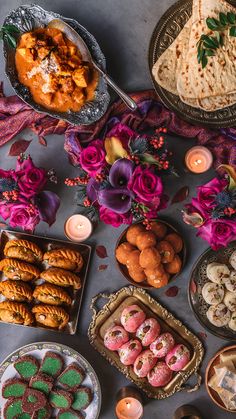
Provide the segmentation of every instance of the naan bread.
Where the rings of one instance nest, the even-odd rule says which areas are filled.
[[[188,51],[184,59],[181,64],[181,70],[178,75],[177,82],[177,89],[181,98],[185,99],[202,99],[212,97],[224,96],[228,94],[236,92],[236,38],[229,36],[228,31],[224,31],[224,45],[216,50],[216,55],[212,57],[208,57],[208,63],[204,70],[197,60],[197,43],[203,33],[212,35],[211,31],[207,28],[206,23],[207,17],[213,17],[218,18],[220,12],[226,13],[231,12],[235,13],[236,9],[232,6],[223,0],[193,0],[193,4],[192,27],[190,33]],[[234,95],[229,98],[224,98],[222,103],[226,103],[235,101]]]
[[[177,86],[177,77],[181,67],[183,59],[187,52],[191,27],[192,27],[192,16],[186,24],[172,44],[168,47],[165,51],[158,59],[153,67],[152,72],[155,79],[160,86],[174,94],[178,95]]]

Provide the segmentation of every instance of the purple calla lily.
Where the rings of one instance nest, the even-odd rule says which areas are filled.
[[[134,165],[133,162],[125,158],[124,158],[117,160],[112,166],[109,173],[109,180],[111,184],[114,188],[121,188],[125,187],[128,183],[132,175],[134,169]]]
[[[123,214],[129,211],[131,207],[132,198],[133,196],[132,192],[125,188],[109,188],[107,189],[103,189],[99,191],[97,195],[99,204],[119,214]]]
[[[96,202],[97,200],[97,195],[98,191],[100,188],[101,184],[94,179],[96,178],[90,178],[90,179],[87,185],[86,190],[87,196],[92,203],[92,204]]]
[[[37,206],[39,211],[39,215],[40,219],[48,223],[50,227],[55,221],[56,219],[56,214],[58,209],[60,205],[60,200],[59,198],[54,192],[50,191],[43,191],[38,194],[36,198]]]

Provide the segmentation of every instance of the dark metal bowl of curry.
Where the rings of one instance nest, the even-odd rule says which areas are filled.
[[[101,118],[107,109],[110,99],[105,80],[97,72],[90,63],[84,61],[76,45],[67,38],[66,34],[57,29],[48,27],[49,23],[55,19],[60,19],[70,25],[84,40],[92,56],[101,68],[105,70],[105,58],[95,38],[75,20],[63,17],[51,12],[46,11],[37,5],[24,5],[11,12],[5,20],[4,25],[13,25],[18,28],[19,32],[16,48],[12,48],[4,38],[4,55],[6,63],[6,73],[17,95],[38,112],[46,113],[56,118],[63,119],[73,124],[90,124]]]

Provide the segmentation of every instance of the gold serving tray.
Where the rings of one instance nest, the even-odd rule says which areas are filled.
[[[92,320],[89,327],[88,334],[90,342],[95,348],[102,355],[131,381],[144,391],[148,397],[158,399],[163,399],[168,397],[181,390],[194,391],[198,389],[201,382],[201,378],[198,372],[204,353],[203,345],[197,336],[196,336],[166,309],[141,288],[137,288],[133,286],[121,288],[118,292],[109,295],[101,293],[97,295],[92,299],[91,308],[94,312]],[[111,351],[104,346],[103,340],[106,330],[114,324],[120,324],[120,319],[121,313],[125,307],[134,304],[136,304],[144,310],[148,317],[156,317],[161,326],[162,332],[171,332],[177,343],[182,343],[186,345],[190,351],[191,355],[191,359],[183,370],[174,374],[173,378],[165,387],[159,388],[155,388],[151,386],[146,378],[139,378],[134,374],[132,366],[125,366],[121,363],[117,352]],[[198,380],[197,384],[191,389],[184,385],[188,379],[194,373],[196,373]],[[95,303],[100,297],[109,300],[98,313],[95,307]]]
[[[76,244],[66,241],[58,240],[51,238],[42,237],[24,233],[20,233],[15,231],[5,230],[1,230],[0,237],[0,260],[4,258],[4,248],[7,242],[8,241],[14,239],[23,239],[31,241],[38,245],[43,252],[61,247],[66,247],[70,249],[79,251],[83,257],[84,265],[79,274],[81,282],[81,288],[78,290],[72,290],[71,287],[67,289],[72,299],[72,304],[69,311],[65,308],[68,312],[70,316],[70,320],[65,329],[61,330],[59,332],[74,335],[76,331],[78,323],[79,315],[85,284],[86,281],[91,253],[92,247],[86,244]],[[10,323],[15,326],[45,329],[58,332],[56,329],[35,325],[37,326],[27,326]],[[50,266],[44,261],[37,265],[41,271],[46,269]],[[39,278],[38,280],[29,282],[36,285],[42,282]],[[2,281],[6,278],[2,272],[0,272],[0,281]],[[4,300],[3,296],[0,295],[0,301]],[[11,324],[4,322],[0,321],[0,323]],[[32,306],[29,303],[28,306]]]

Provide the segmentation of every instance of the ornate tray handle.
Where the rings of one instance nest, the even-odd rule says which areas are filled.
[[[100,294],[98,294],[92,298],[90,306],[90,308],[93,312],[93,316],[96,316],[98,312],[99,309],[96,306],[97,299],[98,300],[102,298],[109,301],[114,297],[114,294],[98,293]]]
[[[182,389],[182,391],[184,390],[189,393],[197,391],[200,387],[202,381],[202,377],[199,372],[199,370],[196,370],[192,376],[195,376],[197,381],[195,385],[192,386],[188,384],[183,384],[180,388],[180,392]]]

